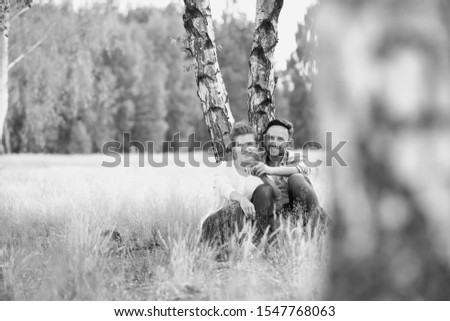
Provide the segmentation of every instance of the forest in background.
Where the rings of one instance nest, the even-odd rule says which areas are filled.
[[[112,4],[101,4],[88,9],[75,12],[70,5],[37,5],[13,21],[10,28],[10,62],[22,54],[44,37],[44,41],[10,70],[9,89],[9,106],[3,144],[11,153],[98,153],[105,142],[113,140],[122,141],[123,132],[130,132],[132,141],[153,141],[156,151],[161,151],[161,141],[173,141],[173,135],[179,132],[183,139],[195,131],[196,139],[206,142],[209,138],[197,96],[191,57],[182,50],[181,40],[185,33],[182,20],[183,8],[178,5],[169,5],[166,9],[148,8],[133,9],[123,16]],[[231,108],[236,120],[247,119],[248,60],[255,26],[243,15],[227,13],[215,25],[219,62],[229,96]],[[300,24],[296,37],[298,48],[291,56],[286,70],[278,72],[278,84],[275,96],[278,117],[288,117],[296,126],[295,144],[299,147],[316,137],[311,82],[305,75],[310,73],[301,61],[310,55],[311,39]],[[130,146],[124,146],[125,153]]]

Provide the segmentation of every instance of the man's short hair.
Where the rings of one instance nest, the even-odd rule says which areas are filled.
[[[235,123],[231,130],[230,137],[233,142],[234,142],[236,137],[242,135],[251,134],[255,135],[254,136],[256,140],[257,134],[255,130],[248,122],[244,121],[240,121]]]
[[[288,131],[289,135],[289,139],[293,138],[294,130],[293,124],[289,121],[285,119],[281,118],[276,118],[272,120],[266,125],[266,126],[263,132],[262,133],[262,137],[264,137],[270,127],[278,125],[279,126],[285,127]]]

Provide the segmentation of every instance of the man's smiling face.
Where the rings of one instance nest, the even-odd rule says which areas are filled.
[[[272,125],[267,131],[264,138],[265,142],[265,148],[268,155],[271,159],[277,158],[284,155],[286,149],[289,142],[289,133],[288,129],[283,126],[279,125]]]
[[[233,149],[233,153],[235,162],[235,165],[242,167],[246,167],[251,166],[255,163],[256,159],[254,158],[258,156],[258,145],[255,139],[255,134],[243,134],[245,135],[240,135],[235,138],[234,143],[235,145]]]

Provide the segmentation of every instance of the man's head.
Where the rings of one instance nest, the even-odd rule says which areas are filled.
[[[243,121],[239,121],[241,122],[236,122],[231,130],[230,137],[233,143],[233,159],[238,162],[239,165],[243,167],[250,166],[255,162],[258,155],[258,151],[257,134],[251,125]]]
[[[285,152],[288,147],[292,142],[293,132],[294,131],[293,124],[285,119],[274,119],[268,123],[263,133],[263,137],[264,145],[267,155],[273,160],[280,157],[284,156]]]

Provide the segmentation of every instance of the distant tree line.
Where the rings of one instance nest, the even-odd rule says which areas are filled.
[[[182,10],[178,5],[171,5],[164,9],[141,8],[130,11],[126,16],[119,13],[113,5],[103,4],[92,8],[75,12],[70,5],[37,5],[16,20],[9,30],[11,61],[50,29],[46,38],[38,48],[10,70],[9,87],[9,106],[5,129],[7,133],[4,143],[12,153],[28,152],[37,153],[86,153],[99,152],[105,142],[113,140],[122,141],[123,132],[130,132],[132,140],[142,142],[153,141],[157,151],[162,151],[161,141],[172,140],[173,135],[179,132],[183,138],[194,132],[198,140],[205,141],[209,139],[197,96],[191,58],[182,49],[179,40],[183,37]],[[248,59],[251,47],[254,27],[243,15],[224,14],[222,21],[215,26],[216,40],[219,47],[219,61],[228,92],[233,115],[238,120],[247,118]],[[297,147],[314,138],[314,121],[304,77],[296,77],[300,72],[297,53],[292,56],[287,70],[280,72],[276,95],[277,116],[291,118],[298,126],[296,140]],[[302,26],[298,26],[297,43],[302,46]],[[125,152],[129,151],[129,146],[122,146]]]

